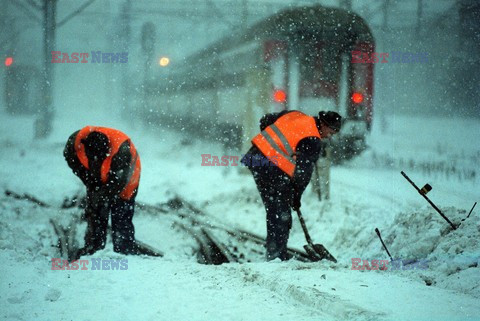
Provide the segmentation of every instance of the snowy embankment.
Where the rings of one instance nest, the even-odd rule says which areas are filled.
[[[9,320],[40,319],[71,320],[121,319],[168,320],[238,320],[389,319],[475,319],[480,315],[479,262],[479,207],[454,231],[418,194],[398,172],[404,169],[420,187],[427,182],[434,186],[429,196],[454,223],[460,223],[478,197],[479,178],[470,174],[478,169],[479,148],[467,141],[480,141],[479,122],[451,120],[423,119],[419,125],[410,117],[395,117],[383,133],[375,127],[370,140],[371,149],[358,159],[332,170],[331,200],[320,202],[309,188],[302,199],[302,209],[315,242],[323,243],[336,257],[340,263],[262,262],[209,266],[198,264],[194,255],[195,241],[190,237],[177,231],[165,215],[156,217],[138,210],[134,220],[137,238],[166,252],[165,258],[123,256],[113,252],[110,240],[105,249],[86,259],[128,259],[128,270],[93,270],[51,271],[51,259],[58,256],[50,218],[66,222],[70,216],[79,214],[79,209],[59,209],[63,200],[81,191],[82,187],[63,160],[62,151],[64,142],[70,133],[84,125],[81,119],[69,116],[59,119],[54,135],[47,141],[31,142],[32,119],[2,115],[0,142],[3,149],[0,177],[0,257],[4,263],[1,269],[0,292],[1,318]],[[215,145],[199,141],[180,144],[184,137],[164,129],[151,130],[129,127],[108,118],[95,124],[116,127],[129,133],[141,155],[143,169],[138,202],[149,204],[163,203],[178,193],[223,223],[265,235],[264,210],[251,177],[234,167],[202,167],[200,154],[207,153],[216,155],[233,154]],[[374,231],[378,226],[393,258],[426,260],[429,268],[412,270],[360,271],[352,270],[351,258],[370,260],[389,260]],[[16,200],[3,194],[8,189],[20,194],[28,193],[47,203],[50,207],[42,207],[25,200]],[[300,249],[306,241],[295,217],[289,245]],[[456,142],[445,132],[445,128],[456,128]],[[456,165],[456,171],[438,165],[441,161]],[[85,226],[80,224],[78,235],[80,240]],[[444,131],[440,137],[432,128]],[[431,167],[419,165],[431,161]]]

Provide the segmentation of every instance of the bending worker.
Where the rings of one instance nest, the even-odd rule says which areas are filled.
[[[153,254],[147,251],[135,241],[134,234],[133,218],[135,205],[135,199],[138,189],[141,169],[140,158],[133,144],[127,135],[118,130],[109,128],[88,126],[70,135],[64,150],[64,156],[68,164],[73,171],[82,181],[86,187],[87,193],[87,201],[85,213],[87,224],[84,247],[79,250],[77,257],[87,254],[92,254],[105,247],[109,215],[111,211],[112,237],[114,251],[126,254]]]
[[[266,251],[268,261],[277,258],[287,261],[287,245],[290,229],[292,224],[291,209],[299,209],[301,205],[301,197],[310,180],[315,164],[323,149],[321,140],[326,139],[339,132],[343,118],[337,113],[332,111],[319,113],[318,117],[309,116],[299,111],[283,111],[279,113],[266,114],[260,121],[260,128],[261,132],[252,139],[252,147],[240,161],[249,168],[252,173],[266,210],[267,228]]]

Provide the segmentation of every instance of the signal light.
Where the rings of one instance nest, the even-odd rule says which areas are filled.
[[[13,64],[13,58],[11,57],[7,57],[5,60],[5,66],[9,67],[10,66]]]
[[[161,57],[159,60],[159,65],[163,67],[165,67],[169,65],[170,61],[171,60],[167,57]]]
[[[284,103],[286,100],[286,94],[284,90],[278,89],[279,90],[275,90],[273,96],[274,101],[278,103]]]
[[[352,98],[351,98],[352,100],[355,104],[359,104],[363,102],[364,98],[363,94],[359,93],[360,92],[356,92],[352,94]]]

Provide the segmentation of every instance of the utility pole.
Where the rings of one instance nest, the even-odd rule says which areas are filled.
[[[130,53],[129,51],[131,36],[131,11],[132,5],[131,0],[125,0],[124,5],[123,3],[120,19],[120,48],[122,52]],[[121,79],[121,92],[122,114],[124,118],[128,119],[132,119],[130,102],[129,100],[130,81],[128,69],[128,65],[127,68],[122,72]],[[129,62],[131,58],[130,56]]]
[[[40,5],[34,0],[30,0],[26,2],[32,8],[43,15],[42,25],[43,31],[43,41],[44,57],[42,74],[43,78],[42,85],[42,110],[38,111],[36,120],[34,126],[35,138],[45,138],[49,136],[52,130],[52,125],[54,113],[53,96],[54,71],[51,59],[51,52],[55,50],[56,41],[56,30],[78,14],[96,0],[89,0],[58,23],[56,22],[57,8],[57,0],[42,0],[44,4]],[[32,19],[37,20],[37,16],[22,5],[24,10]]]
[[[420,37],[421,29],[423,21],[423,0],[417,0],[417,15],[416,34],[419,39]]]
[[[382,28],[385,33],[388,29],[388,16],[390,4],[390,0],[384,0],[383,7],[383,19]]]
[[[53,65],[51,62],[51,53],[55,48],[56,15],[57,0],[44,0],[43,11],[43,31],[44,41],[43,45],[44,51],[44,62],[42,76],[43,76],[43,80],[41,88],[42,94],[42,100],[43,110],[38,113],[35,123],[35,138],[45,138],[51,133],[54,109],[53,106]]]
[[[147,22],[143,24],[141,34],[141,45],[144,58],[144,68],[143,91],[143,101],[137,113],[140,112],[143,118],[144,117],[149,114],[150,106],[150,100],[148,96],[149,92],[148,93],[151,76],[151,72],[153,60],[154,60],[155,42],[156,35],[155,26],[152,22]]]
[[[242,4],[241,23],[241,27],[244,32],[247,29],[248,25],[248,17],[249,13],[248,4],[248,0],[242,0]]]

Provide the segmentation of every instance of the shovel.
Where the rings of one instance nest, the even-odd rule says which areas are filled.
[[[301,212],[299,208],[295,209],[297,213],[308,244],[303,246],[312,261],[319,261],[323,259],[329,260],[337,264],[337,261],[322,244],[314,244],[310,236],[303,218]]]

